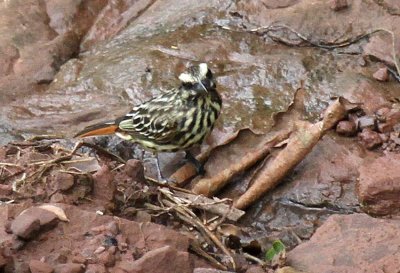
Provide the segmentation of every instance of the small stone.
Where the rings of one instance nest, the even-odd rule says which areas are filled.
[[[111,267],[115,265],[115,256],[107,251],[105,251],[98,256],[99,262],[107,267]]]
[[[112,234],[111,235],[115,236],[119,233],[119,229],[118,225],[115,221],[111,221],[113,222],[108,223],[105,227],[108,232]]]
[[[344,9],[348,7],[348,1],[346,0],[331,0],[330,3],[330,8],[335,11],[338,11]]]
[[[12,186],[13,185],[10,185],[0,184],[0,196],[6,196],[11,195],[13,191]]]
[[[378,124],[378,130],[383,133],[385,133],[393,131],[398,124],[400,124],[400,110],[398,109],[389,109],[391,110],[387,113],[385,113],[385,122],[383,123]]]
[[[144,211],[139,211],[141,210],[137,211],[135,218],[135,221],[142,223],[152,222],[151,221],[152,218],[150,214]]]
[[[40,229],[40,220],[35,217],[25,213],[25,214],[17,216],[16,219],[13,220],[11,224],[11,229],[12,233],[18,236],[23,239],[30,239],[34,237]]]
[[[105,247],[103,246],[101,246],[97,248],[94,252],[94,254],[99,254],[105,251]]]
[[[110,249],[106,250],[111,254],[113,255],[116,254],[117,248],[116,246],[112,246],[108,248]]]
[[[339,134],[346,136],[353,136],[355,135],[357,131],[356,124],[350,121],[341,121],[337,124],[336,128],[336,132]]]
[[[386,118],[389,113],[391,109],[387,107],[381,107],[383,108],[379,108],[375,113],[376,117],[379,122],[385,122],[386,120]]]
[[[382,142],[387,142],[389,140],[389,136],[385,134],[382,133],[380,134],[379,135],[382,140]]]
[[[85,267],[83,264],[71,263],[67,263],[63,264],[60,264],[56,265],[54,269],[54,273],[82,273],[85,271]]]
[[[100,225],[102,226],[98,226],[91,228],[91,231],[96,235],[97,235],[105,231],[106,231],[106,226],[104,225]]]
[[[363,116],[358,119],[358,127],[361,131],[366,128],[373,130],[376,128],[376,121],[374,117],[367,116]]]
[[[88,261],[86,259],[83,255],[79,254],[76,254],[72,259],[72,261],[73,263],[84,264]]]
[[[363,146],[370,150],[375,148],[382,144],[382,140],[377,132],[372,131],[371,129],[365,128],[362,132],[358,134],[359,139]]]
[[[32,273],[50,273],[54,272],[54,269],[48,264],[47,263],[36,260],[31,260],[29,263],[29,268],[31,272]]]
[[[373,75],[373,78],[379,81],[385,82],[389,80],[389,76],[388,69],[386,67],[378,69]]]
[[[74,177],[73,175],[68,173],[58,172],[55,176],[55,190],[66,191],[70,189],[74,184]]]
[[[124,170],[126,175],[127,175],[136,181],[141,182],[145,181],[144,174],[144,168],[142,162],[138,160],[134,159],[131,159],[126,162]]]
[[[66,201],[65,195],[62,194],[58,192],[55,193],[51,196],[50,201],[52,203],[65,203]]]

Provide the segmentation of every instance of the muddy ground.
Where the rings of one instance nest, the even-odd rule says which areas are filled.
[[[0,249],[0,270],[7,272],[200,272],[342,272],[400,272],[400,160],[400,87],[399,83],[400,25],[400,4],[394,0],[346,0],[316,1],[306,0],[214,1],[78,0],[11,0],[0,2],[0,99]],[[207,155],[205,178],[212,178],[258,149],[266,139],[289,128],[295,132],[301,122],[317,123],[335,97],[342,97],[357,105],[326,133],[294,169],[290,170],[275,188],[247,208],[239,220],[216,214],[184,198],[178,189],[165,187],[148,178],[156,175],[153,160],[141,161],[141,148],[109,136],[89,140],[87,145],[70,156],[76,140],[70,138],[86,125],[125,114],[131,107],[178,84],[177,76],[188,64],[206,61],[216,76],[219,91],[223,99],[223,111],[212,134],[198,152]],[[233,176],[230,183],[215,195],[222,199],[214,205],[231,207],[286,146],[282,144],[273,148],[268,158]],[[185,164],[183,154],[160,155],[163,174],[170,175]],[[286,254],[272,264],[265,259],[265,253],[278,238],[286,245]],[[196,177],[187,183],[176,183],[190,191],[202,177]],[[36,135],[49,135],[43,138],[31,138]]]

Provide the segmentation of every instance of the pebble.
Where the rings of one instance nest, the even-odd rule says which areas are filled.
[[[31,272],[32,273],[52,273],[54,270],[50,265],[44,262],[36,260],[31,260],[29,263],[29,268]]]
[[[62,191],[66,191],[73,187],[74,183],[74,177],[73,175],[68,173],[58,172],[55,176],[55,189],[58,190]]]
[[[25,214],[24,215],[20,215],[16,217],[17,218],[13,220],[11,224],[11,228],[12,233],[23,239],[30,239],[34,237],[40,229],[40,220],[35,217]]]
[[[341,121],[337,124],[336,128],[336,132],[339,134],[346,136],[354,136],[357,132],[356,124],[354,122],[348,121]]]
[[[98,255],[99,262],[103,264],[107,267],[111,267],[115,265],[115,256],[107,251],[106,251]]]
[[[362,131],[364,129],[368,128],[374,130],[376,127],[376,121],[374,117],[368,116],[363,116],[359,118],[358,119],[358,129]]]
[[[134,159],[131,159],[127,161],[124,168],[125,174],[130,177],[136,181],[140,182],[145,181],[144,174],[144,168],[142,162],[138,160]]]
[[[0,184],[0,196],[6,196],[11,195],[13,191],[12,186],[13,185],[10,185]]]
[[[370,149],[370,150],[375,148],[381,145],[383,142],[378,133],[368,128],[365,128],[362,132],[358,134],[359,139],[365,148]]]
[[[373,75],[373,78],[379,81],[385,82],[389,80],[389,76],[388,69],[386,67],[378,69]]]
[[[105,251],[106,248],[103,246],[101,246],[97,248],[94,252],[94,254],[99,254]]]

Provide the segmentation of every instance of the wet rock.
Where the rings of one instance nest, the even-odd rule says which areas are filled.
[[[368,128],[372,130],[374,130],[376,127],[376,121],[374,117],[367,116],[363,116],[358,118],[358,125],[357,127],[362,131],[364,129]]]
[[[346,136],[354,136],[357,132],[357,128],[355,123],[350,121],[341,121],[337,124],[336,128],[336,132],[339,134]]]
[[[337,11],[342,10],[348,7],[349,5],[347,0],[331,0],[330,3],[330,8],[335,11]]]
[[[363,204],[365,209],[368,213],[380,215],[387,215],[400,214],[400,199],[398,198],[400,195],[400,155],[395,153],[387,153],[386,155],[378,158],[370,162],[368,161],[363,164],[359,169],[360,175],[357,187],[357,193],[361,204]]]
[[[85,272],[85,267],[83,264],[71,263],[63,263],[65,264],[60,264],[55,266],[54,271],[54,273],[81,273]]]
[[[379,81],[385,82],[389,80],[389,73],[387,68],[386,67],[378,69],[373,75],[373,78]]]
[[[126,174],[127,175],[133,179],[138,182],[143,182],[145,181],[144,174],[144,168],[142,163],[138,160],[134,159],[131,159],[127,161],[125,165],[124,170]]]
[[[55,190],[66,191],[70,189],[74,184],[74,177],[73,175],[68,173],[58,172],[55,176]]]
[[[377,132],[370,130],[372,129],[367,128],[362,131],[362,132],[358,134],[358,137],[363,146],[368,149],[373,149],[381,145],[383,141],[382,140]]]
[[[319,272],[398,272],[398,265],[400,261],[399,253],[397,247],[400,243],[400,221],[396,220],[380,219],[376,219],[364,214],[354,214],[350,215],[336,215],[329,217],[327,221],[318,229],[309,241],[301,244],[288,253],[287,258],[287,264],[297,269],[312,273]]]
[[[11,185],[0,184],[0,196],[6,196],[12,194],[13,190]]]
[[[42,262],[38,260],[31,260],[29,263],[29,268],[31,272],[32,273],[50,273],[54,272],[53,266],[52,268],[48,263]]]
[[[132,269],[131,273],[148,273],[146,272],[159,273],[171,272],[178,273],[188,273],[192,272],[189,261],[189,256],[187,252],[179,252],[174,248],[169,246],[166,246],[150,251],[145,254],[139,259],[133,262]],[[170,261],[174,261],[173,263]]]
[[[57,224],[58,220],[58,216],[54,213],[47,210],[36,207],[32,207],[25,210],[12,221],[11,225],[11,229],[12,233],[24,239],[30,239],[42,228],[49,228],[53,227]]]

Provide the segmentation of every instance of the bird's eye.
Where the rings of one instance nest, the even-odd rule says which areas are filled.
[[[208,79],[212,79],[213,75],[211,71],[212,70],[208,70],[206,76]]]

